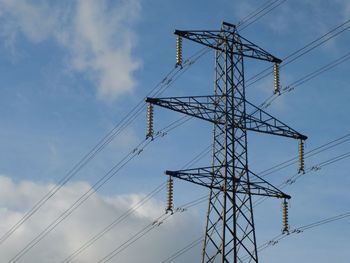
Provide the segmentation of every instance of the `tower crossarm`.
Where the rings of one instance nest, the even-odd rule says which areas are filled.
[[[222,177],[220,176],[215,176],[222,167],[223,166],[217,166],[211,167],[213,166],[209,167],[203,167],[199,168],[187,169],[175,171],[166,171],[165,174],[173,177],[176,178],[187,181],[192,183],[210,188],[221,189],[221,185]]]
[[[146,98],[146,102],[175,111],[213,123],[217,125],[225,125],[224,117],[225,113],[223,103],[222,103],[226,96],[213,95],[208,96],[198,96],[180,97],[158,98]],[[233,124],[236,127],[252,131],[276,135],[298,139],[305,140],[308,138],[307,137],[296,131],[276,118],[246,100],[247,112],[251,112],[245,114],[245,118],[242,118],[242,114],[237,115]],[[242,123],[243,120],[246,123]]]
[[[272,197],[290,199],[291,197],[280,190],[279,189],[268,182],[254,173],[250,171],[249,172],[249,181],[243,180],[242,179],[239,183],[238,191],[236,192],[247,193],[249,190],[251,195],[254,195]]]
[[[245,124],[247,130],[281,136],[293,138],[302,140],[306,140],[307,136],[303,135],[276,118],[251,103],[246,101],[247,112],[251,113],[246,113]]]
[[[241,55],[247,57],[277,63],[281,63],[282,61],[243,37],[238,34],[237,29],[233,33],[232,28],[236,28],[235,26],[226,22],[223,22],[221,30],[192,30],[188,31],[180,30],[175,30],[174,34],[179,36],[209,47],[218,50],[230,53],[236,55]],[[239,45],[239,49],[229,49],[229,50],[225,48],[225,43],[226,43],[231,47]]]
[[[174,171],[166,171],[165,173],[170,176],[212,189],[216,189],[224,192],[224,185],[226,185],[226,191],[233,192],[234,188],[236,193],[270,197],[285,198],[289,199],[291,197],[284,193],[271,184],[252,172],[249,171],[249,181],[247,181],[247,177],[242,175],[247,171],[242,169],[238,175],[237,175],[228,179],[226,184],[223,183],[225,179],[221,174],[220,170],[224,168],[224,166],[216,166],[212,167],[205,167],[189,169]]]
[[[224,124],[223,115],[224,117],[224,111],[222,106],[222,101],[224,96],[214,96],[199,96],[181,97],[159,98],[146,98],[146,102],[165,108],[170,109],[174,111],[180,112],[187,115],[201,119],[217,124]]]

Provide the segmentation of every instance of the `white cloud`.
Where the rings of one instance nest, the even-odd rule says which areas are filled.
[[[113,98],[121,94],[129,91],[135,86],[135,82],[131,74],[140,64],[131,57],[131,51],[135,41],[135,37],[123,22],[127,18],[128,14],[133,18],[134,1],[130,1],[126,6],[122,7],[123,13],[118,10],[107,11],[106,3],[89,0],[87,1],[78,1],[76,17],[73,27],[75,28],[73,33],[69,38],[69,42],[64,44],[73,46],[73,67],[78,70],[87,71],[92,73],[92,78],[99,82],[98,94],[102,97],[107,98],[110,96]]]
[[[55,5],[46,1],[12,0],[0,0],[0,17],[2,21],[1,36],[5,38],[8,46],[13,46],[19,32],[25,36],[30,42],[37,43],[52,39],[69,52],[69,69],[82,73],[97,86],[97,95],[103,99],[112,100],[121,95],[132,92],[136,84],[133,74],[140,66],[140,62],[132,56],[132,50],[136,43],[136,37],[132,29],[132,25],[137,19],[141,8],[139,0],[123,1],[116,3],[110,4],[105,0],[100,1],[88,0],[81,0],[73,2],[63,1]]]
[[[135,194],[107,197],[95,194],[72,214],[68,219],[64,221],[41,242],[18,262],[37,263],[60,262],[86,241],[101,230],[115,219],[137,203],[145,195],[141,194]],[[175,252],[176,249],[193,240],[201,234],[201,224],[192,224],[199,219],[193,212],[189,211],[185,213],[173,215],[168,221],[152,231],[146,236],[138,241],[128,249],[117,256],[115,260],[119,262],[142,262],[149,263],[158,262]],[[1,258],[4,262],[16,254],[31,239],[49,224],[84,192],[90,189],[90,185],[84,182],[76,182],[64,187],[29,220],[4,243],[0,247]],[[156,199],[152,199],[138,210],[79,256],[74,262],[96,262],[145,226],[153,222],[154,218],[164,213],[164,205]],[[25,212],[53,186],[26,181],[15,183],[8,177],[0,176],[0,231],[1,235],[23,216]],[[197,256],[197,251],[192,251]]]
[[[10,20],[12,24],[12,30],[16,31],[19,30],[31,41],[35,42],[39,42],[44,40],[52,33],[52,29],[55,25],[57,18],[57,10],[51,9],[46,3],[42,1],[36,5],[31,4],[29,1],[17,0],[1,0],[0,3],[3,13],[2,15],[5,16],[7,21],[4,22],[8,24]]]

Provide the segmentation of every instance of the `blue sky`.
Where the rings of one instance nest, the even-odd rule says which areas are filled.
[[[1,233],[5,232],[105,135],[175,66],[175,44],[174,29],[218,29],[223,20],[234,24],[264,3],[256,0],[216,1],[169,1],[151,0],[112,1],[102,0],[58,1],[0,0],[0,75],[1,79],[0,114],[0,173],[1,177],[0,196]],[[178,170],[211,142],[211,126],[198,120],[191,120],[162,138],[151,143],[144,152],[124,168],[89,200],[36,247],[22,258],[22,262],[59,262],[93,234],[165,180],[164,169]],[[331,70],[277,98],[266,111],[307,136],[306,151],[349,133],[349,63],[345,62]],[[345,0],[287,1],[242,31],[243,36],[282,59],[348,19],[350,15],[350,4]],[[119,135],[37,214],[19,229],[18,233],[0,246],[0,250],[8,260],[48,224],[146,136],[145,110],[123,133]],[[290,223],[293,228],[349,211],[349,193],[348,160],[344,159],[315,172],[308,173],[283,191],[291,195]],[[345,246],[349,243],[350,230],[347,218],[285,239],[260,253],[261,262],[348,262],[349,254]],[[184,213],[177,214],[158,229],[125,251],[112,262],[159,262],[203,232],[206,204],[201,204]],[[349,52],[349,29],[341,34],[281,69],[281,86],[286,86]],[[163,212],[165,196],[164,190],[142,209],[81,256],[76,262],[95,262],[136,231]],[[249,168],[256,173],[297,155],[297,141],[288,139],[249,133]],[[214,53],[209,52],[193,64],[163,96],[205,95],[212,93]],[[281,229],[280,200],[269,200],[256,208],[255,214],[259,244],[279,234]],[[273,92],[273,74],[246,88],[248,99],[258,105]],[[205,189],[175,181],[175,204],[180,205],[206,194]],[[349,151],[349,142],[340,145],[306,160],[307,168]],[[154,129],[158,130],[181,116],[156,107]],[[266,177],[277,186],[297,171],[297,164]],[[267,63],[245,60],[246,79],[266,68]],[[184,40],[183,55],[186,59],[202,48],[196,44]],[[196,248],[173,262],[188,262],[199,259],[200,247]],[[211,156],[207,156],[195,166],[208,165]]]

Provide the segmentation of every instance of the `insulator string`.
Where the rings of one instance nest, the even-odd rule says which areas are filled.
[[[153,121],[154,111],[153,106],[150,102],[148,105],[147,112],[147,131],[146,138],[153,138],[154,132],[153,125]]]
[[[177,36],[176,43],[176,67],[180,66],[182,69],[182,64],[183,60],[182,57],[182,38],[181,36]]]
[[[173,214],[173,183],[173,178],[170,176],[169,176],[167,184],[167,202],[166,213],[171,212],[169,213]]]
[[[304,142],[305,141],[301,140],[299,142],[299,169],[298,173],[305,173],[305,169],[304,154]]]
[[[286,199],[284,199],[282,205],[282,234],[284,234],[289,233],[289,229],[288,216],[288,203]]]
[[[280,80],[279,65],[278,63],[274,63],[273,72],[274,70],[274,94],[280,94]]]

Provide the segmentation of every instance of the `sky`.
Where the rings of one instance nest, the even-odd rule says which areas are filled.
[[[166,218],[156,219],[164,213],[166,192],[163,188],[138,209],[132,209],[151,192],[166,181],[164,170],[179,170],[211,143],[212,125],[193,119],[152,141],[144,148],[136,146],[146,138],[146,111],[144,107],[134,121],[116,136],[64,185],[60,186],[61,179],[149,93],[159,83],[164,84],[169,78],[163,81],[169,72],[182,72],[173,78],[171,86],[163,92],[162,96],[208,95],[212,93],[214,72],[214,51],[207,52],[191,65],[181,70],[175,68],[175,29],[192,30],[219,29],[223,21],[236,24],[267,1],[249,0],[188,1],[134,0],[92,0],[60,1],[0,0],[0,124],[0,246],[1,262],[61,262],[94,236],[130,209],[135,211],[71,261],[82,263],[98,262],[146,226],[153,228],[147,234],[112,258],[109,262],[161,262],[202,235],[204,231],[207,203],[203,202]],[[305,152],[349,134],[349,62],[345,61],[332,69],[276,98],[266,110],[296,130],[308,136]],[[275,9],[240,31],[241,35],[282,60],[350,18],[350,3],[346,0],[281,0]],[[350,180],[348,176],[349,160],[345,158],[308,172],[282,190],[292,196],[290,203],[290,228],[293,229],[350,211],[348,204]],[[350,232],[349,218],[337,221],[290,235],[259,253],[260,262],[327,262],[348,263],[350,256],[348,248]],[[285,88],[312,72],[349,53],[350,29],[345,31],[297,59],[281,69],[281,86]],[[292,139],[253,133],[248,133],[248,152],[250,169],[257,174],[297,155],[298,142]],[[281,200],[271,199],[255,207],[254,211],[258,246],[281,233]],[[175,208],[208,194],[207,189],[175,180],[174,193]],[[16,255],[85,193],[92,194],[31,249],[16,261]],[[247,99],[258,105],[273,93],[273,74],[247,87]],[[305,160],[306,170],[349,152],[348,136],[343,138],[344,142]],[[26,214],[45,194],[55,189],[59,190],[46,202],[7,239],[2,241],[4,234]],[[164,109],[156,108],[154,119],[155,131],[159,131],[182,116]],[[278,185],[297,173],[298,165],[294,164],[265,177],[273,184]],[[246,81],[270,65],[264,62],[245,59]],[[112,171],[119,170],[101,186],[95,184],[129,153],[140,153],[123,167],[117,166]],[[200,244],[172,262],[199,262],[201,250]],[[200,45],[183,40],[184,61],[203,49]],[[210,162],[209,154],[191,167],[207,166]]]

